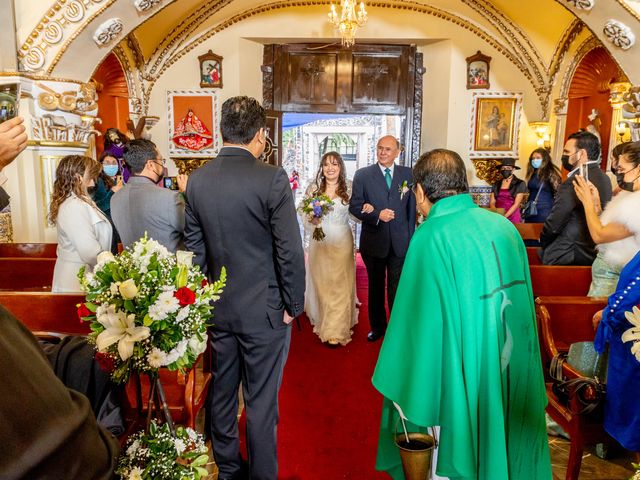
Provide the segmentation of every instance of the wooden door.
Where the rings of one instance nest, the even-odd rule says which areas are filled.
[[[282,112],[270,110],[267,110],[267,144],[263,156],[263,160],[267,163],[278,166],[282,166]]]

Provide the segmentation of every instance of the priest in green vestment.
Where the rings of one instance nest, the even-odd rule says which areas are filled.
[[[412,238],[403,269],[393,310],[372,381],[384,397],[376,469],[388,471],[395,479],[404,479],[397,447],[394,443],[395,431],[402,431],[393,401],[399,405],[415,431],[440,425],[437,475],[451,479],[548,480],[552,477],[544,414],[546,399],[527,258],[524,244],[514,226],[505,217],[477,207],[469,194],[464,163],[457,153],[447,150],[434,150],[421,156],[414,168],[414,191],[419,211],[427,217]]]

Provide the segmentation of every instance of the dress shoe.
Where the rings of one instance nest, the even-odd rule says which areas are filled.
[[[384,332],[382,332],[370,331],[367,336],[367,341],[372,342],[374,342],[378,340],[382,337],[384,336]]]

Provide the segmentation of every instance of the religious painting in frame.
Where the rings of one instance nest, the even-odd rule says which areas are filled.
[[[519,122],[521,113],[522,93],[496,92],[474,92],[471,115],[472,125],[470,139],[470,158],[505,157],[518,157]]]
[[[223,85],[222,80],[222,63],[223,57],[215,54],[210,49],[207,53],[198,57],[199,62],[200,80],[200,88],[222,88]]]
[[[483,54],[478,50],[476,54],[466,58],[467,66],[467,89],[490,89],[490,81],[489,74],[491,57]]]
[[[217,93],[212,91],[193,89],[195,90],[177,90],[167,91],[168,132],[169,156],[174,157],[199,157],[216,156],[221,144],[221,138],[219,133],[218,106]]]

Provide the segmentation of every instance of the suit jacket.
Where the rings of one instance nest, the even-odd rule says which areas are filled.
[[[184,248],[184,231],[185,219],[184,214],[185,204],[183,196],[178,192],[159,187],[146,177],[132,176],[126,185],[111,197],[111,216],[124,246],[127,247],[142,238],[146,232],[148,236],[166,247],[169,251],[173,252]]]
[[[410,190],[402,196],[399,190],[401,184],[406,181],[409,186],[412,182],[412,172],[410,168],[398,165],[394,166],[391,188],[388,188],[379,164],[374,164],[357,170],[354,177],[349,209],[350,213],[362,221],[362,228],[359,247],[362,254],[385,259],[392,249],[396,256],[401,257],[405,256],[412,235],[415,229],[416,211],[415,199]],[[389,208],[395,212],[395,219],[389,222],[385,222],[378,220],[381,210]],[[366,214],[361,212],[364,203],[368,203],[374,206],[374,212]]]
[[[211,279],[217,279],[222,266],[226,267],[228,278],[225,290],[215,307],[214,328],[235,333],[247,333],[286,326],[282,321],[284,308],[294,317],[302,313],[304,306],[305,278],[304,256],[300,232],[288,177],[283,169],[256,160],[250,152],[241,148],[225,147],[215,159],[193,172],[189,179],[186,195],[187,199],[185,238],[187,248],[195,253],[194,261],[201,266]]]
[[[596,256],[595,244],[589,232],[583,206],[576,194],[573,185],[576,173],[562,183],[558,190],[552,209],[544,224],[540,239],[542,249],[542,260],[544,264],[569,265],[591,265]],[[610,201],[612,193],[611,183],[608,177],[602,171],[596,163],[588,166],[588,178],[596,187],[599,192],[602,209]]]

